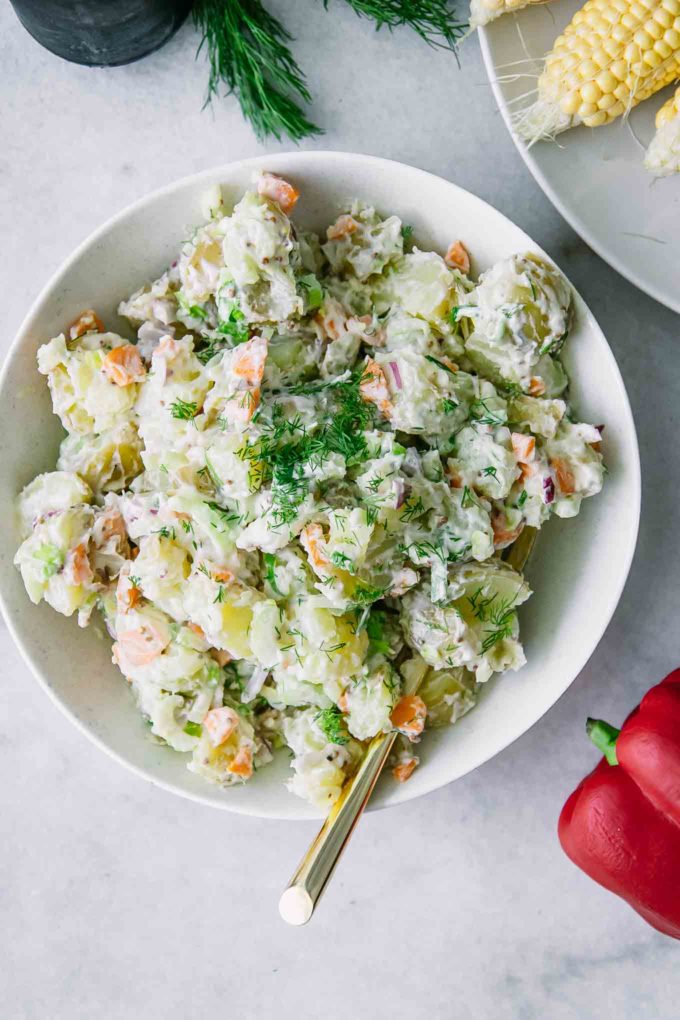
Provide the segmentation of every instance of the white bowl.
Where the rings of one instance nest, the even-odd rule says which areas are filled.
[[[358,195],[413,226],[420,246],[444,251],[451,239],[461,237],[470,248],[476,272],[515,252],[542,250],[498,211],[451,183],[414,168],[365,155],[325,152],[301,152],[260,157],[214,169],[168,186],[119,213],[82,244],[43,290],[18,333],[0,377],[0,432],[3,450],[0,483],[0,520],[13,521],[16,493],[39,472],[53,469],[62,432],[51,410],[48,388],[34,365],[37,346],[60,331],[85,307],[95,307],[109,328],[129,329],[115,314],[119,300],[164,270],[192,226],[201,221],[202,195],[214,181],[223,186],[226,198],[238,198],[256,169],[265,168],[290,177],[303,193],[295,219],[306,227],[319,229],[333,220],[343,200]],[[601,496],[587,501],[577,520],[551,522],[542,533],[528,573],[535,594],[520,614],[528,662],[520,672],[487,684],[478,707],[454,727],[427,734],[419,748],[423,763],[406,785],[386,779],[376,792],[372,806],[393,805],[427,793],[463,775],[498,753],[532,726],[570,685],[597,645],[618,603],[634,552],[639,519],[640,478],[637,442],[630,406],[616,362],[592,314],[576,294],[576,318],[564,359],[573,381],[572,396],[576,411],[587,421],[606,424],[604,447],[610,473]],[[122,763],[163,788],[211,805],[258,816],[298,819],[313,817],[317,812],[283,788],[289,758],[283,754],[245,786],[226,790],[209,785],[186,769],[185,756],[152,743],[126,683],[110,660],[110,642],[93,627],[82,630],[46,605],[31,606],[12,562],[17,542],[12,527],[0,528],[0,601],[11,632],[33,672],[56,703],[87,736]]]

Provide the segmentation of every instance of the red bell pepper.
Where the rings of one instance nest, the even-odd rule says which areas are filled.
[[[651,925],[665,934],[680,939],[680,668],[676,670],[648,692],[620,730],[598,720],[588,720],[588,733],[605,756],[592,773],[582,781],[566,802],[559,820],[558,833],[563,849],[575,864],[601,885],[623,898]]]

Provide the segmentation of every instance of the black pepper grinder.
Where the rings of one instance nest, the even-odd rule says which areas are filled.
[[[10,0],[21,22],[34,39],[53,53],[69,61],[90,66],[115,66],[133,62],[161,47],[177,30],[185,19],[191,7],[192,0]]]

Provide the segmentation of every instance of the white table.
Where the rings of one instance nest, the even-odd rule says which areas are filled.
[[[277,896],[313,832],[313,826],[251,820],[197,806],[149,786],[97,751],[58,713],[35,683],[0,623],[0,858],[3,912],[0,927],[0,1013],[4,1018],[142,1020],[215,1016],[304,1020],[376,1017],[499,1020],[664,1020],[677,1016],[677,944],[656,934],[623,904],[586,879],[561,853],[554,830],[562,801],[596,758],[582,726],[588,713],[619,722],[648,686],[678,663],[679,557],[676,492],[679,479],[680,320],[610,271],[564,224],[525,170],[497,114],[474,39],[464,45],[462,73],[449,55],[430,51],[408,32],[376,35],[337,0],[326,15],[318,0],[278,0],[271,7],[285,15],[316,98],[313,114],[328,130],[313,146],[370,152],[425,167],[477,192],[524,227],[572,277],[606,331],[623,371],[636,413],[643,461],[644,503],[639,549],[622,602],[599,649],[561,702],[526,736],[474,774],[420,801],[365,819],[312,926],[293,931],[277,919]],[[36,46],[4,3],[0,8],[0,233],[3,251],[0,355],[4,353],[32,298],[71,249],[110,214],[160,185],[204,167],[262,152],[231,99],[201,113],[206,72],[189,25],[161,52],[126,69],[90,70],[65,63]]]

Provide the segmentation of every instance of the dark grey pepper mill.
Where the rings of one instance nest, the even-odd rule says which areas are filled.
[[[115,66],[135,61],[161,47],[176,31],[185,19],[191,7],[191,0],[10,0],[16,13],[25,28],[41,45],[66,60],[90,66]]]

